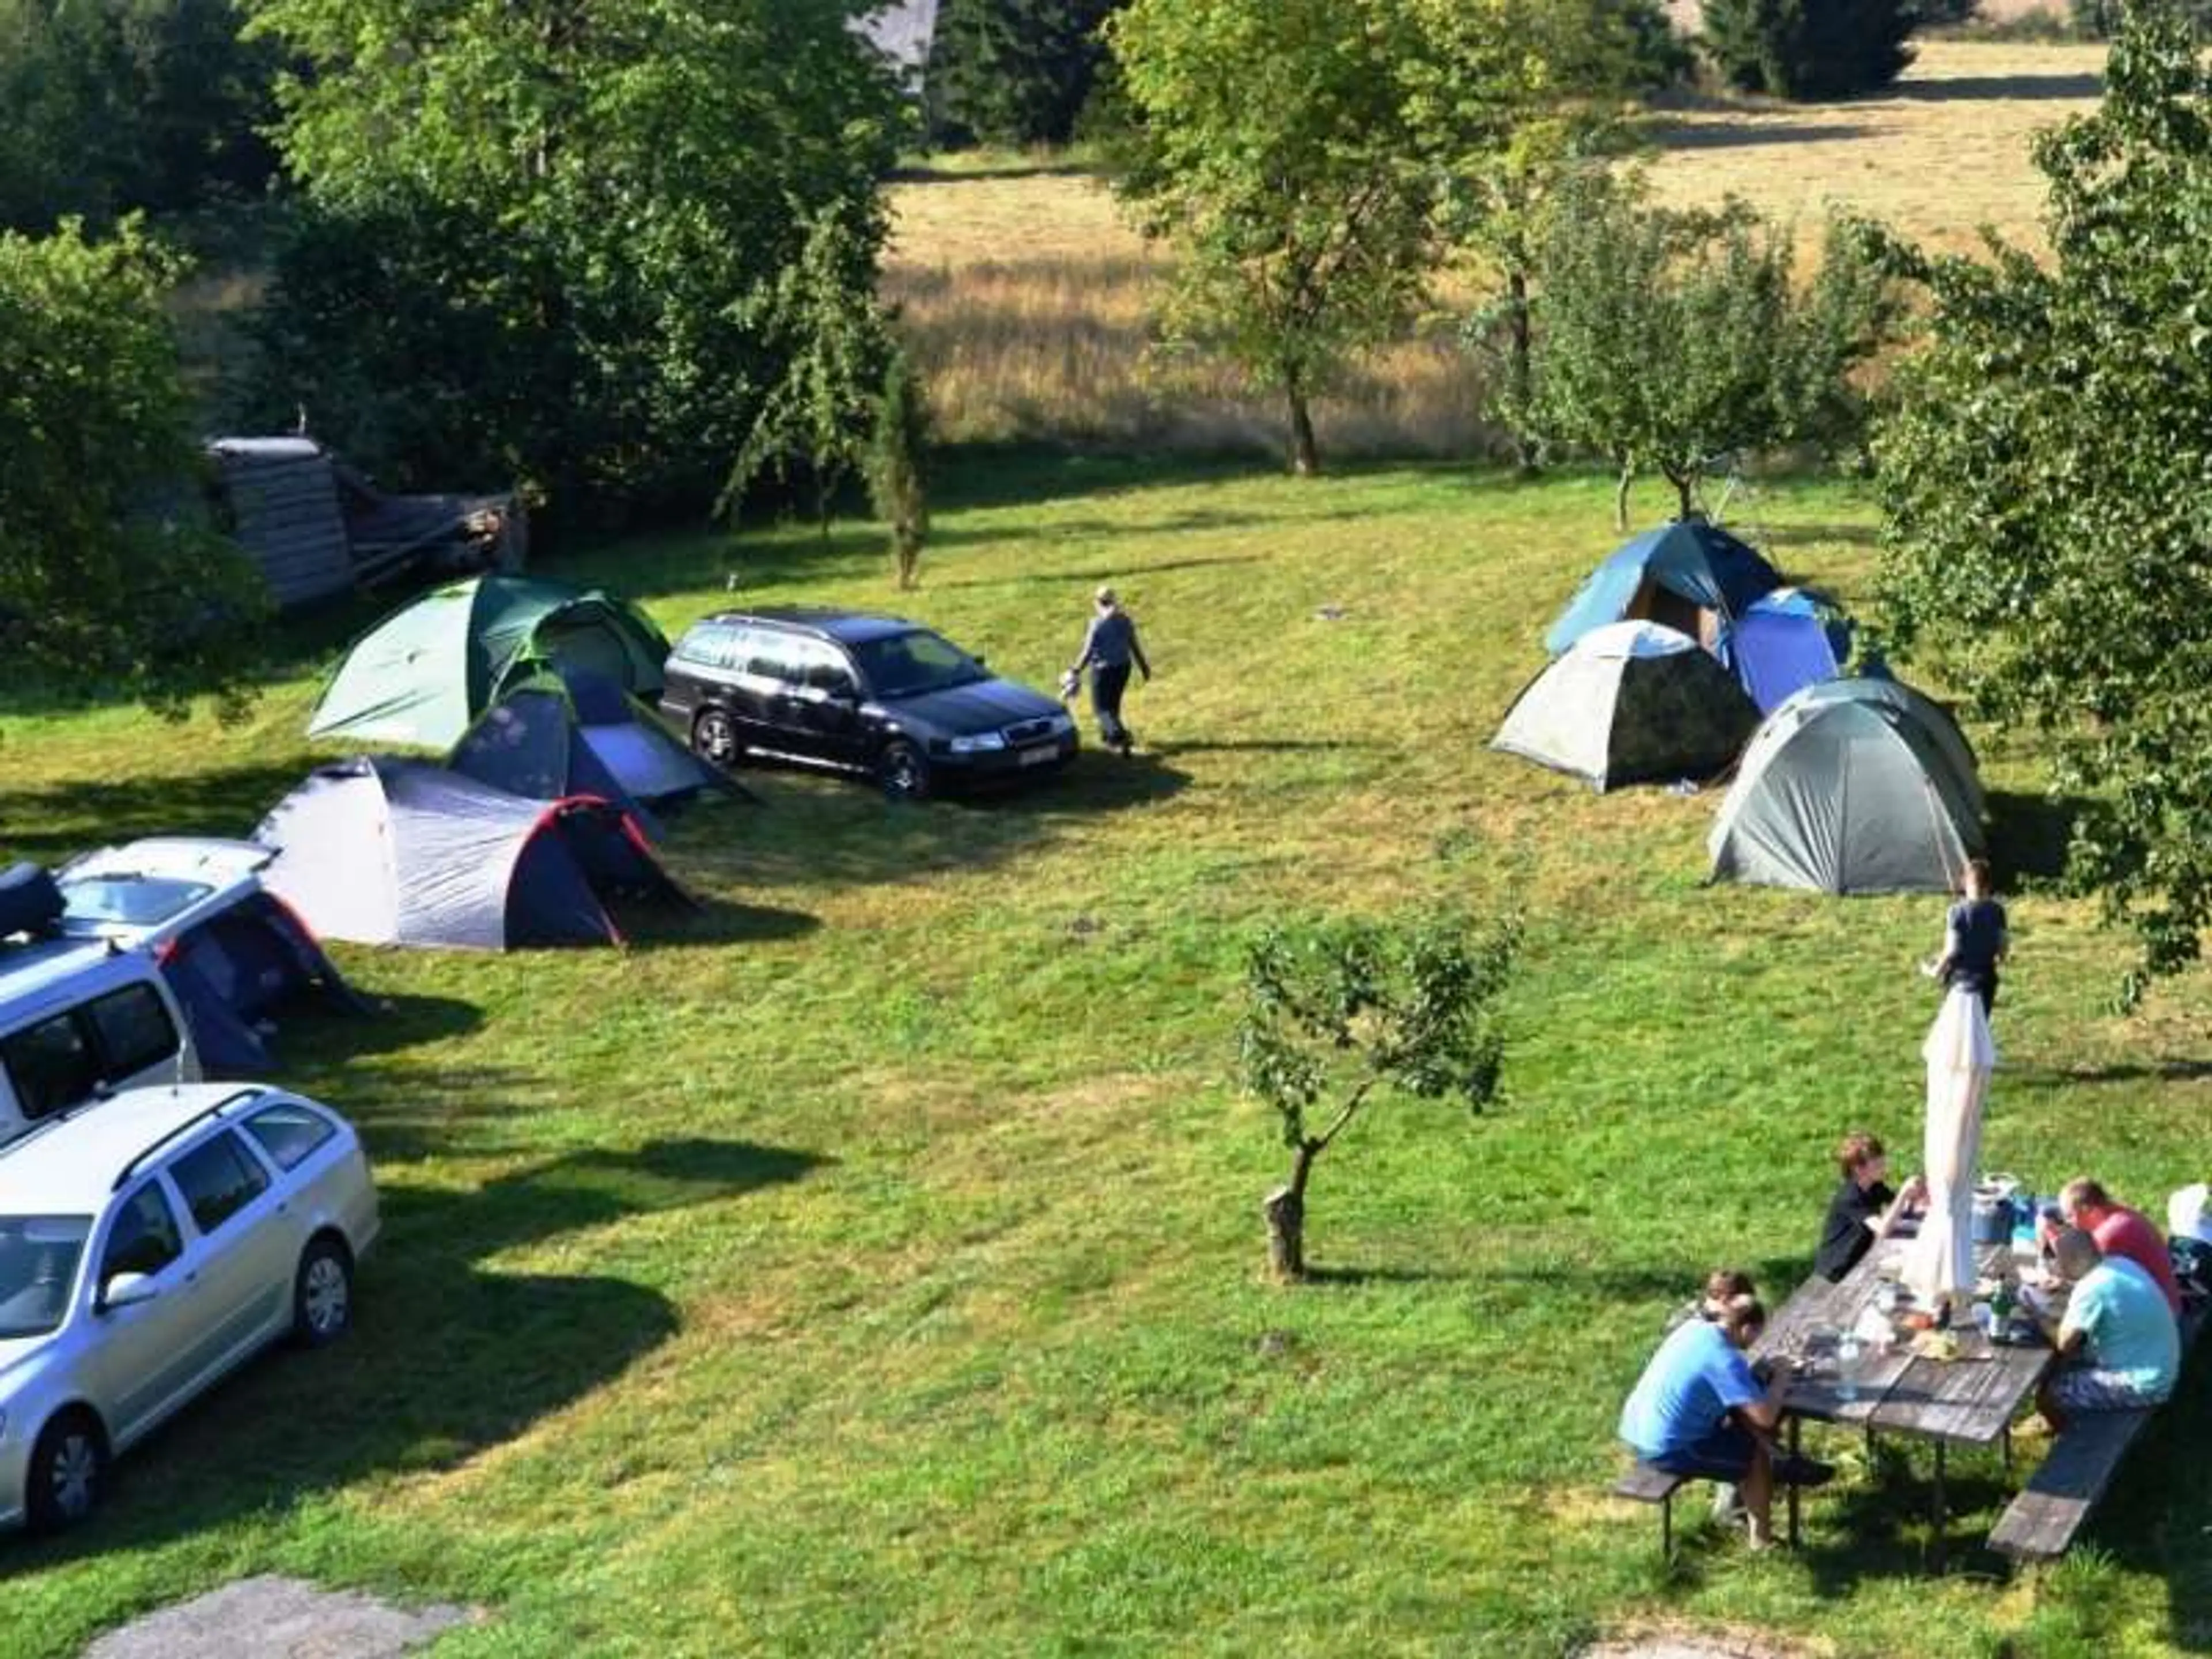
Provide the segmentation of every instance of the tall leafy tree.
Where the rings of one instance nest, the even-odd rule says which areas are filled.
[[[189,434],[191,410],[162,301],[179,266],[129,222],[112,240],[91,241],[73,221],[45,240],[0,232],[0,674],[66,687],[123,690],[174,714],[198,691],[241,696],[247,659],[240,647],[264,608],[258,573],[209,529],[192,484],[198,458]]]
[[[1026,145],[1065,143],[1072,137],[1106,58],[1101,25],[1122,0],[942,0],[927,70],[927,96],[933,132],[941,141]]]
[[[2049,260],[1994,241],[1984,261],[1942,257],[1918,264],[1934,301],[1930,343],[1903,374],[1901,405],[1875,445],[1891,544],[1885,583],[1894,640],[1936,667],[1993,720],[2045,730],[2053,740],[2055,789],[2081,797],[2067,870],[2138,934],[2141,955],[2123,995],[2197,958],[2212,900],[2212,76],[2178,12],[2146,9],[2127,17],[2111,50],[2102,107],[2039,137],[2035,160],[2048,182]]]
[[[165,211],[191,208],[222,193],[258,191],[274,172],[274,155],[260,130],[273,115],[274,52],[240,39],[241,16],[233,0],[0,0],[0,226],[42,232],[66,216],[104,222],[129,210]]]
[[[1648,206],[1634,177],[1584,179],[1549,222],[1540,254],[1535,312],[1541,345],[1534,400],[1536,423],[1553,442],[1606,457],[1619,471],[1617,514],[1625,527],[1628,487],[1639,471],[1657,470],[1676,490],[1682,515],[1695,512],[1703,478],[1723,458],[1803,442],[1845,443],[1862,430],[1866,410],[1850,373],[1883,342],[1898,312],[1894,286],[1879,248],[1862,226],[1832,221],[1821,264],[1809,285],[1796,282],[1795,239],[1736,202],[1717,213],[1673,211]]]
[[[1310,475],[1321,464],[1310,406],[1352,356],[1401,332],[1422,303],[1448,244],[1441,210],[1449,162],[1492,141],[1505,126],[1522,76],[1519,41],[1495,9],[1439,0],[1134,0],[1107,25],[1133,130],[1122,160],[1120,191],[1146,234],[1167,241],[1176,254],[1165,319],[1171,337],[1215,347],[1285,399],[1292,470]]]
[[[269,407],[306,405],[316,423],[343,439],[361,410],[363,440],[404,476],[512,473],[546,491],[563,512],[588,502],[629,510],[692,509],[709,502],[786,369],[769,317],[777,276],[801,258],[811,226],[830,215],[860,227],[860,253],[847,273],[854,304],[871,298],[883,222],[878,189],[904,118],[889,65],[849,27],[863,0],[516,0],[502,5],[423,4],[416,0],[250,0],[258,31],[283,41],[309,69],[283,86],[284,155],[307,188],[308,230],[280,260],[269,329]]]

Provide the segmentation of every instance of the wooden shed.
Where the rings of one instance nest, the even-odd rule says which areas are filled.
[[[513,494],[391,495],[309,436],[214,439],[207,447],[219,475],[225,528],[259,567],[279,608],[291,609],[421,570],[448,576],[492,568],[520,570],[526,557],[526,514]]]
[[[277,604],[285,609],[345,592],[356,581],[354,561],[331,457],[317,442],[307,437],[219,439],[209,446],[220,472],[233,536],[260,568]]]

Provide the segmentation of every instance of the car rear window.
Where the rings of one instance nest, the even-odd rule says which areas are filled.
[[[65,879],[60,883],[67,917],[74,921],[144,927],[156,926],[171,919],[212,892],[210,885],[180,879],[136,875],[112,875]]]
[[[4,1066],[24,1118],[33,1121],[67,1108],[89,1097],[100,1081],[98,1064],[85,1030],[73,1012],[62,1013],[9,1035],[0,1044],[0,1066]]]
[[[306,1107],[291,1103],[278,1103],[261,1109],[245,1120],[243,1127],[283,1170],[292,1170],[336,1133],[334,1127],[325,1117]]]
[[[88,1005],[88,1012],[99,1035],[106,1081],[117,1082],[170,1058],[179,1048],[178,1034],[161,999],[150,985],[139,982],[96,999]]]
[[[202,1235],[211,1234],[268,1188],[268,1178],[259,1164],[228,1130],[176,1159],[169,1171]]]

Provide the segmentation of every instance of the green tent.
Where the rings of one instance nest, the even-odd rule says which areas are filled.
[[[436,588],[395,611],[355,643],[326,684],[307,726],[310,737],[449,749],[509,685],[548,665],[587,670],[648,701],[659,697],[669,644],[655,626],[626,600],[539,579],[492,575]]]
[[[1819,683],[1802,690],[1773,711],[1748,744],[1709,839],[1713,879],[1817,890],[1836,894],[1956,890],[1966,862],[1985,851],[1980,787],[1966,743],[1942,707],[1893,681],[1858,678]]]

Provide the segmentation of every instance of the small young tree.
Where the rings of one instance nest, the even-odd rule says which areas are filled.
[[[1628,489],[1638,471],[1657,469],[1675,489],[1683,516],[1694,513],[1703,478],[1721,457],[1803,442],[1846,443],[1863,429],[1865,410],[1850,372],[1887,337],[1899,308],[1888,265],[1872,237],[1853,221],[1831,222],[1822,264],[1808,287],[1796,283],[1793,239],[1733,200],[1718,213],[1670,211],[1645,206],[1638,181],[1591,177],[1576,182],[1572,198],[1550,216],[1540,252],[1534,310],[1542,345],[1534,395],[1536,422],[1551,441],[1604,455],[1618,470],[1617,518],[1625,529]]]
[[[923,459],[927,442],[927,410],[923,390],[905,350],[894,347],[884,369],[882,388],[876,401],[863,465],[873,512],[890,526],[899,588],[905,591],[916,586],[920,561],[929,526]]]
[[[1480,928],[1462,916],[1392,924],[1365,921],[1271,927],[1253,944],[1247,962],[1248,1006],[1238,1035],[1243,1085],[1273,1109],[1293,1159],[1288,1182],[1265,1200],[1272,1268],[1285,1281],[1304,1277],[1305,1197],[1312,1165],[1380,1091],[1425,1100],[1458,1100],[1477,1115],[1497,1097],[1505,1042],[1494,1004],[1509,981],[1520,933],[1517,921],[1509,916]]]
[[[895,349],[888,315],[871,291],[873,247],[868,228],[845,214],[831,212],[810,225],[800,258],[775,278],[763,318],[769,337],[781,347],[786,370],[761,402],[760,412],[733,462],[718,507],[734,519],[752,484],[766,472],[788,481],[794,468],[804,469],[811,483],[816,516],[825,533],[840,484],[867,464],[869,441]]]

